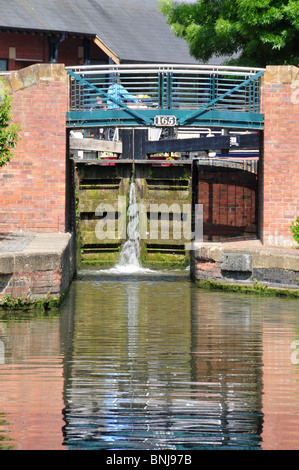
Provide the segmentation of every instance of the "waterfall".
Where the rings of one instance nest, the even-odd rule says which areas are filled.
[[[120,255],[120,261],[112,268],[100,271],[109,274],[125,275],[130,274],[152,274],[157,272],[147,268],[142,267],[140,259],[140,242],[139,219],[139,207],[136,201],[136,190],[133,178],[130,185],[128,209],[127,210],[128,221],[127,228],[127,239],[123,245]]]
[[[135,183],[133,178],[130,185],[129,197],[128,212],[128,218],[127,233],[128,239],[124,244],[121,251],[120,256],[120,260],[117,266],[125,268],[128,270],[138,270],[141,268],[140,255],[140,243],[139,220],[139,215],[138,206],[136,202],[136,198]]]

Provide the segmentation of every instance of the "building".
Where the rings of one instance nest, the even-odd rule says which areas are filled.
[[[113,63],[175,63],[186,64],[199,63],[190,56],[187,44],[182,39],[175,37],[159,9],[158,0],[8,0],[0,0],[0,70],[17,70],[36,63],[63,63],[67,66]]]

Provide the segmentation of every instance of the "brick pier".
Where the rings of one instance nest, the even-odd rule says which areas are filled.
[[[299,290],[299,251],[290,228],[291,223],[299,216],[299,68],[292,66],[268,66],[266,70],[261,90],[262,108],[265,118],[263,140],[260,151],[259,168],[256,181],[253,175],[244,175],[233,179],[233,172],[221,173],[202,170],[199,180],[198,202],[204,205],[204,242],[196,247],[191,256],[191,276],[198,282],[213,281],[219,284],[232,284],[252,286],[256,283],[277,288]],[[245,236],[253,234],[256,226],[259,239],[238,242],[227,239],[232,235],[241,235],[241,229]],[[209,243],[220,239],[223,243]]]
[[[67,79],[65,69],[63,65],[38,64],[12,73],[6,77],[6,87],[13,98],[12,105],[12,113],[16,124],[20,125],[21,129],[20,135],[21,139],[9,164],[0,169],[0,232],[14,232],[21,230],[28,232],[64,232],[66,228],[66,122],[67,100]]]
[[[15,150],[15,154],[9,163],[0,170],[0,298],[7,296],[32,301],[50,298],[61,298],[68,288],[75,271],[74,255],[75,251],[74,237],[67,230],[67,171],[66,138],[67,76],[63,65],[38,64],[12,73],[5,77],[5,85],[12,98],[12,111],[14,122],[21,127],[20,140]]]
[[[264,83],[261,91],[262,95],[263,110],[265,118],[264,131],[264,147],[260,170],[259,208],[260,214],[260,238],[264,245],[290,247],[294,245],[294,241],[290,228],[291,223],[299,214],[299,68],[292,66],[267,66],[264,78]]]

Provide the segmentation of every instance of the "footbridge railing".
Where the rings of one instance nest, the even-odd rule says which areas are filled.
[[[69,78],[69,106],[67,121],[69,127],[133,127],[196,126],[257,129],[263,129],[263,115],[260,110],[260,87],[264,69],[220,66],[196,66],[147,64],[122,65],[107,65],[67,67]]]

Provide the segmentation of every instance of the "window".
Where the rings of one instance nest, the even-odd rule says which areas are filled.
[[[8,69],[8,60],[6,59],[0,59],[0,71],[7,71]]]

